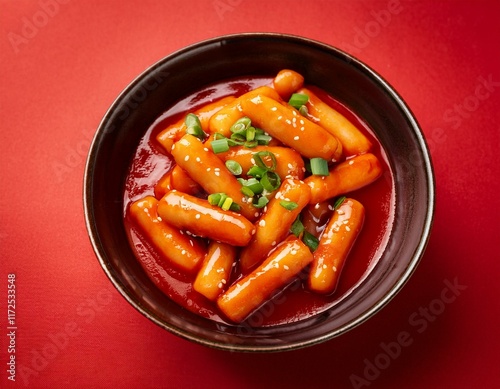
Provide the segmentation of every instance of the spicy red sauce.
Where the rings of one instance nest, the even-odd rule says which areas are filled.
[[[322,312],[334,306],[364,279],[379,259],[387,243],[393,219],[394,197],[393,180],[384,150],[366,123],[352,111],[317,87],[307,86],[322,100],[343,115],[370,139],[373,145],[371,152],[380,160],[383,168],[383,175],[373,183],[347,195],[362,203],[366,210],[364,226],[353,247],[342,270],[337,288],[333,294],[325,296],[313,293],[307,290],[300,279],[292,283],[247,319],[248,323],[255,326],[268,326],[294,322]],[[187,97],[168,110],[152,124],[140,142],[130,167],[124,194],[124,219],[131,246],[142,266],[160,289],[171,299],[185,308],[199,315],[221,322],[228,322],[219,312],[217,306],[192,288],[193,276],[187,276],[178,270],[161,257],[134,226],[129,219],[127,211],[130,203],[148,195],[154,195],[153,188],[158,181],[173,165],[172,158],[164,153],[155,140],[157,134],[171,124],[182,118],[185,114],[213,101],[226,96],[238,96],[259,86],[272,84],[272,78],[247,77],[230,80],[209,86]],[[233,274],[233,281],[238,278],[239,274]]]

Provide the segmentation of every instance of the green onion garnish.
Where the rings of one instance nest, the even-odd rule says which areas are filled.
[[[267,170],[264,168],[259,167],[254,165],[248,170],[247,175],[252,177],[261,178],[265,174]]]
[[[328,163],[325,159],[321,158],[312,158],[310,159],[311,171],[313,175],[325,176],[329,176]]]
[[[272,152],[266,151],[261,151],[254,154],[253,157],[257,166],[270,170],[274,170],[276,169],[277,161],[275,156]],[[267,164],[266,161],[269,163],[271,164]]]
[[[261,183],[255,178],[249,178],[244,184],[244,186],[249,188],[254,194],[260,194],[262,193],[264,189]]]
[[[260,145],[268,145],[272,138],[271,136],[263,134],[256,134],[255,139],[258,143]]]
[[[211,143],[211,145],[212,149],[215,154],[222,153],[229,150],[229,147],[228,140],[225,138],[221,139],[213,140]]]
[[[191,113],[187,114],[184,121],[187,128],[186,133],[190,134],[202,140],[204,140],[206,136],[202,128],[201,123],[197,115],[193,114],[194,113]]]
[[[309,96],[305,94],[295,93],[290,97],[290,98],[288,103],[292,106],[297,109],[299,109],[308,102],[309,98]]]
[[[237,162],[233,160],[227,160],[225,163],[226,166],[229,171],[234,175],[240,175],[242,172],[242,166]]]
[[[251,119],[247,117],[243,117],[238,120],[230,127],[230,131],[233,133],[238,134],[245,134],[247,130],[251,123]]]
[[[308,114],[308,109],[306,105],[302,105],[299,109],[299,112],[302,116],[307,117],[309,113]]]
[[[274,172],[270,171],[266,171],[266,172],[262,177],[260,181],[261,184],[266,191],[271,192],[277,189],[278,189],[281,184],[281,180],[278,174]]]
[[[233,211],[238,212],[242,209],[241,208],[238,204],[233,201],[233,199],[228,196],[224,193],[213,193],[208,196],[208,202],[212,205],[217,206],[224,210],[229,210]]]
[[[290,229],[293,234],[298,237],[302,234],[305,228],[300,219],[300,215],[299,215],[294,222],[291,227],[291,229]]]
[[[280,205],[286,209],[290,211],[291,211],[297,208],[298,206],[297,202],[296,204],[295,202],[282,200],[281,202],[280,200]]]
[[[221,209],[226,210],[226,211],[229,210],[233,202],[232,198],[228,197],[226,197],[226,198],[221,206]]]
[[[254,127],[251,126],[247,128],[246,135],[246,140],[249,141],[253,141],[255,138],[256,132]]]
[[[234,202],[232,202],[230,207],[229,209],[230,211],[239,212],[241,209],[240,205]]]
[[[334,210],[337,210],[342,204],[345,201],[346,197],[347,196],[342,196],[337,199],[336,200],[334,204]]]
[[[258,208],[262,208],[266,206],[269,201],[268,197],[262,196],[258,198],[256,202],[253,203],[254,207]]]
[[[212,205],[216,205],[217,207],[221,198],[221,193],[213,193],[215,194],[210,194],[208,197],[208,202]]]
[[[309,247],[312,252],[313,252],[317,249],[319,244],[319,240],[313,235],[307,231],[304,231],[303,237],[302,239],[305,245]]]
[[[246,186],[242,186],[240,190],[245,196],[249,197],[253,197],[255,194],[250,188]]]

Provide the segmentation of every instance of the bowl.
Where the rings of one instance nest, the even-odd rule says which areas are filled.
[[[267,351],[287,351],[320,343],[345,333],[368,319],[389,302],[404,285],[415,270],[424,252],[432,226],[435,201],[433,170],[428,150],[421,129],[407,105],[394,89],[379,75],[360,61],[337,48],[303,37],[272,33],[249,33],[217,37],[187,47],[167,56],[143,72],[120,94],[105,115],[94,137],[86,164],[84,180],[84,210],[89,237],[99,262],[112,284],[133,307],[154,323],[180,337],[208,346],[224,350],[256,352]],[[357,113],[374,131],[386,153],[394,179],[394,218],[389,239],[381,256],[366,278],[332,309],[294,323],[251,329],[206,319],[188,311],[165,296],[153,283],[142,269],[129,243],[123,221],[124,187],[129,165],[141,138],[154,120],[183,97],[206,85],[230,78],[252,75],[273,75],[286,67],[302,73],[309,84],[317,85]]]

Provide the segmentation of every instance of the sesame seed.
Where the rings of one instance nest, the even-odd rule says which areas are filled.
[[[287,124],[291,124],[292,123],[291,120],[287,119],[286,122]]]
[[[192,240],[189,240],[190,245],[193,247],[194,247],[194,244]]]
[[[337,267],[335,266],[333,266],[332,269],[335,273],[337,271]]]
[[[223,288],[223,286],[222,282],[219,282],[218,284],[218,288],[221,289]]]
[[[340,215],[344,215],[345,213],[343,210],[339,209],[338,208],[337,213]]]
[[[167,239],[171,239],[172,237],[172,235],[171,234],[167,234],[166,237]]]
[[[277,245],[276,244],[276,241],[274,241],[270,244],[273,246]]]
[[[305,124],[303,120],[301,118],[299,122],[300,122],[300,124],[304,125]]]
[[[266,225],[266,221],[263,219],[259,221],[259,226],[264,227]]]
[[[296,141],[300,139],[299,136],[295,136],[294,139],[295,141],[296,139]]]
[[[299,129],[302,131],[306,130],[305,129],[303,126]]]
[[[282,118],[281,114],[277,119],[277,120],[281,120]]]
[[[348,226],[345,227],[346,231],[350,232],[348,231],[350,231],[350,227]]]
[[[226,280],[224,279],[223,279],[220,281],[224,284],[226,284]]]
[[[259,212],[255,212],[254,215],[256,217],[260,216],[259,215]]]
[[[320,207],[320,203],[316,203],[314,207],[314,209],[319,209]]]
[[[202,149],[206,152],[210,151],[209,150],[209,149],[205,147]]]
[[[182,250],[181,254],[184,255],[186,254],[186,250]]]
[[[285,270],[289,270],[289,266],[288,265],[284,265],[283,267]]]
[[[174,150],[175,148],[175,144],[173,144],[171,150]]]
[[[251,161],[251,163],[255,165],[256,163],[254,158],[252,156]]]
[[[201,158],[200,157],[196,157],[196,161],[199,162],[201,162]]]
[[[352,159],[350,162],[349,160],[349,165],[355,164],[354,163],[354,162]]]
[[[296,123],[297,120],[295,116],[292,120],[294,124],[295,123]],[[295,111],[292,112],[295,114]]]
[[[196,219],[200,219],[201,215],[200,214],[196,214],[195,217]]]
[[[287,167],[290,169],[293,169],[293,164],[292,163],[288,163]]]
[[[189,159],[189,155],[186,155],[184,159],[185,162],[186,160],[186,163]]]
[[[327,265],[325,264],[323,264],[322,268],[325,269],[327,268]]]
[[[326,245],[330,244],[331,243],[331,239],[327,239],[324,243]]]
[[[219,171],[215,171],[215,175],[218,176],[220,176],[220,172]]]
[[[272,106],[271,111],[276,111],[277,109],[277,107],[273,107]]]
[[[293,115],[296,116],[297,116],[297,115],[296,111],[292,111]],[[294,117],[294,119],[295,119],[295,118]]]
[[[224,272],[224,268],[220,268],[215,271],[218,273],[223,273]]]
[[[210,172],[211,170],[211,168],[209,166],[207,169],[207,172]]]
[[[292,249],[290,253],[293,255],[296,255],[297,254],[297,250],[293,249]]]

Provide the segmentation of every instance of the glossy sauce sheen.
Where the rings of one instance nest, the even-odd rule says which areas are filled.
[[[345,106],[316,87],[307,86],[321,99],[346,117],[372,141],[373,147],[371,152],[377,156],[384,169],[382,176],[378,180],[364,188],[347,194],[363,204],[366,210],[364,226],[343,268],[337,289],[333,294],[325,296],[307,291],[300,280],[295,281],[247,319],[248,323],[255,326],[268,326],[294,322],[319,313],[334,306],[364,279],[380,257],[389,238],[393,217],[394,199],[393,180],[384,151],[371,131],[364,122]],[[272,78],[241,78],[209,86],[181,101],[166,112],[152,124],[140,143],[130,167],[124,194],[124,211],[125,225],[132,248],[142,265],[154,279],[155,284],[169,297],[182,306],[202,316],[221,322],[227,322],[219,312],[215,304],[193,290],[192,284],[195,278],[186,275],[168,265],[134,227],[128,216],[127,210],[130,203],[147,195],[154,195],[153,189],[158,180],[173,166],[171,158],[163,153],[155,138],[159,132],[188,113],[216,99],[231,95],[238,96],[261,85],[271,85]],[[233,274],[230,284],[239,278],[239,274]]]

